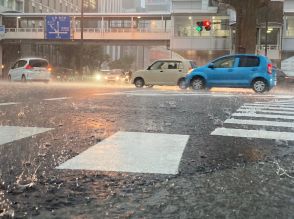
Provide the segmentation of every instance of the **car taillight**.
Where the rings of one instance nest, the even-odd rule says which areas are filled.
[[[268,74],[272,74],[272,67],[273,67],[271,63],[269,63],[267,67],[267,70]]]
[[[52,70],[52,68],[50,67],[48,67],[48,71],[51,72]]]
[[[29,70],[33,68],[31,65],[28,65],[24,68],[28,70]]]

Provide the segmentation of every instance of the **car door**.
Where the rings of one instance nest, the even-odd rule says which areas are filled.
[[[162,74],[164,70],[164,61],[156,61],[150,66],[148,68],[145,74],[144,73],[144,78],[145,84],[149,85],[153,85],[160,84],[161,78],[160,74]]]
[[[17,63],[14,63],[9,72],[10,76],[11,76],[11,80],[16,80],[16,76],[17,68],[19,61],[15,62]]]
[[[226,56],[228,57],[223,57],[214,61],[209,65],[206,71],[208,82],[211,86],[219,86],[223,87],[228,86],[234,86],[234,85],[236,78],[236,57],[234,56]]]
[[[251,82],[252,76],[260,70],[260,61],[259,57],[255,56],[248,56],[242,55],[244,56],[239,56],[237,60],[238,67],[237,74],[238,76],[237,81],[236,83],[241,86],[249,86]]]
[[[26,65],[27,61],[25,60],[20,60],[13,66],[13,70],[11,74],[11,79],[14,80],[21,80],[24,67]]]
[[[160,71],[157,77],[157,80],[160,85],[176,85],[178,81],[178,79],[182,77],[183,68],[183,64],[181,62],[177,61],[165,61],[161,68],[162,68],[162,71]]]

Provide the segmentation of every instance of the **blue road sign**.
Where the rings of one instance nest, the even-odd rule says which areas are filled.
[[[68,16],[58,16],[52,15],[54,16],[46,16],[46,39],[70,39],[70,17]]]

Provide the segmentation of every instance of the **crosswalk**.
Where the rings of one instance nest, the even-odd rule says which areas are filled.
[[[279,140],[294,141],[294,99],[287,99],[289,100],[284,100],[265,102],[261,102],[249,103],[245,104],[238,109],[236,113],[233,113],[231,118],[224,121],[224,127],[216,128],[210,135],[217,136],[236,137],[252,139],[268,139]],[[284,129],[281,131],[273,131],[271,130],[273,127],[277,129]],[[238,128],[232,128],[228,126],[233,125]],[[245,125],[248,128],[244,128]]]
[[[180,161],[190,136],[186,135],[155,133],[129,132],[117,132],[108,138],[69,160],[65,161],[56,168],[58,169],[111,171],[120,172],[150,173],[157,174],[177,174]],[[252,139],[268,139],[288,141],[294,141],[294,98],[279,98],[271,101],[263,102],[245,103],[228,119],[223,122],[223,127],[215,129],[210,135],[214,136],[234,137]],[[0,145],[54,130],[49,128],[26,127],[8,126],[0,126]],[[70,97],[59,97],[55,98],[45,99],[47,101],[57,101],[71,99]],[[16,105],[20,103],[8,102],[10,103],[2,103],[3,106]],[[123,94],[131,94],[127,92]]]

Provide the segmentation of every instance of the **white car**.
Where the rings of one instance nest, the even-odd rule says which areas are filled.
[[[51,69],[50,69],[48,61],[46,59],[36,58],[25,58],[18,60],[11,68],[8,74],[8,79],[11,81],[24,81],[22,82],[29,81],[36,81],[49,82],[49,81],[51,77]]]
[[[132,82],[135,86],[139,88],[145,86],[151,87],[154,85],[179,85],[182,89],[186,88],[185,81],[185,77],[189,71],[197,67],[195,61],[187,60],[158,60],[156,61],[146,69],[137,71],[132,75]]]

